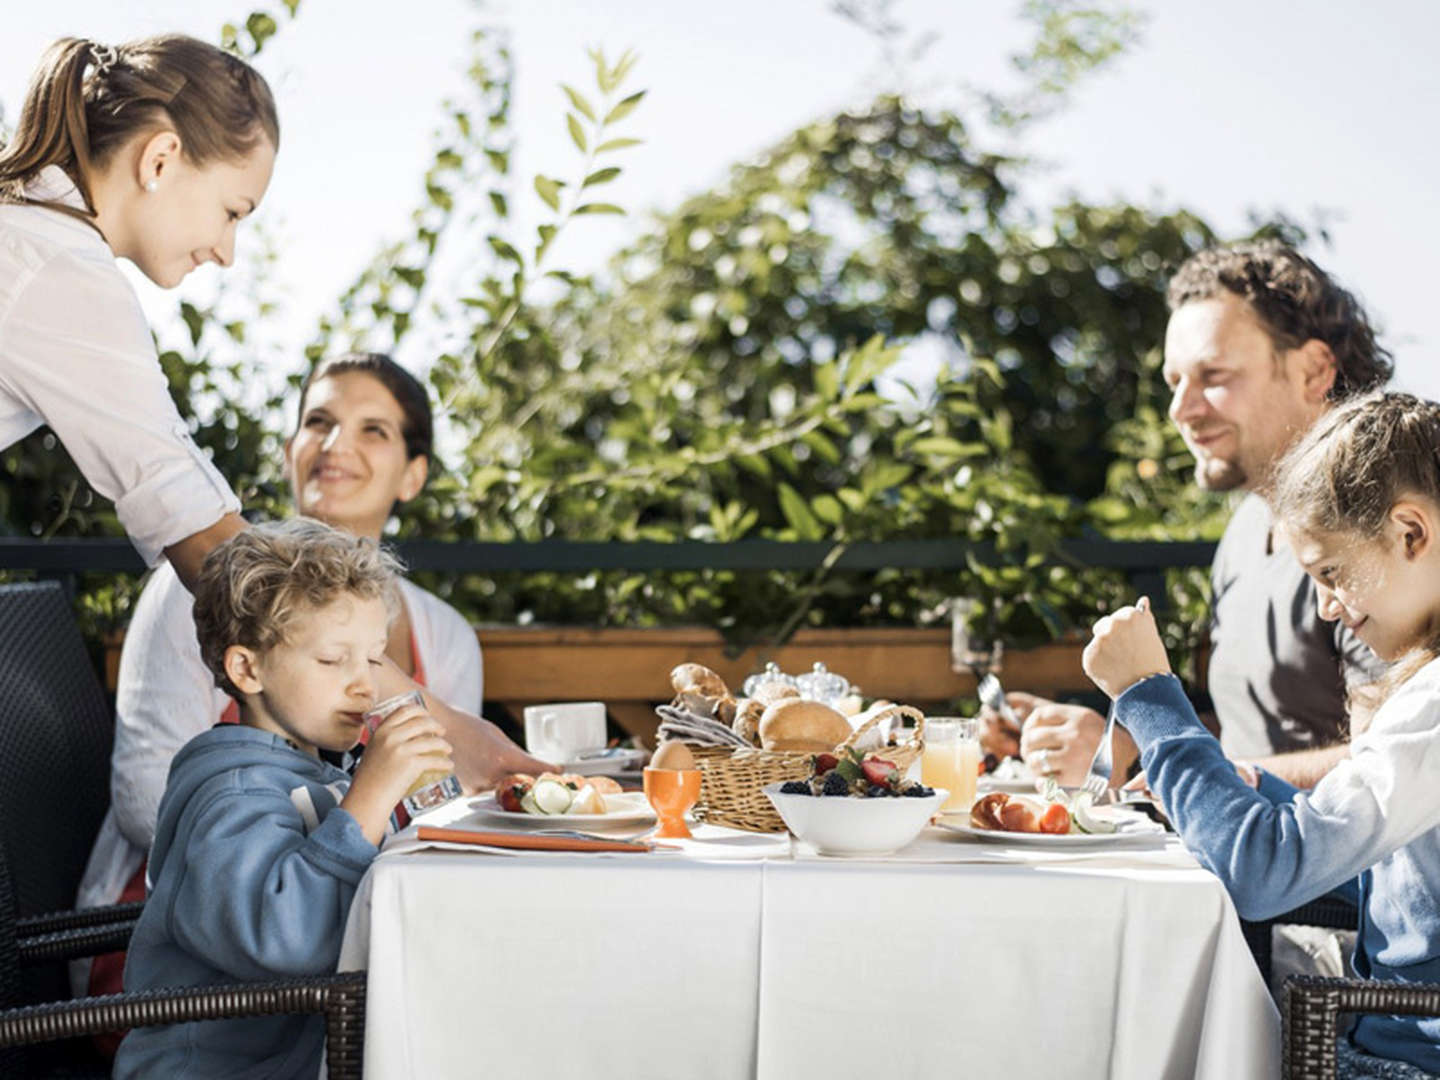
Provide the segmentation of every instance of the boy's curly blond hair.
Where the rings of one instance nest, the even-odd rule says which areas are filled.
[[[220,688],[238,699],[244,697],[224,673],[224,659],[227,648],[239,644],[262,654],[282,642],[294,617],[345,596],[384,600],[392,619],[400,607],[396,581],[403,568],[396,558],[369,539],[356,537],[311,519],[297,518],[288,521],[258,525],[240,533],[215,548],[205,559],[194,592],[194,620],[203,658]]]

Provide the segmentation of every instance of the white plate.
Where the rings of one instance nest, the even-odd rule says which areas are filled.
[[[1161,828],[1155,831],[1136,829],[1104,834],[1071,833],[1065,834],[1025,833],[975,828],[967,824],[948,821],[942,818],[935,826],[979,841],[1007,844],[1057,848],[1119,846],[1139,844],[1164,844],[1167,835]]]
[[[604,814],[569,814],[539,815],[503,810],[492,794],[473,799],[470,804],[471,816],[481,820],[522,828],[540,828],[562,826],[586,829],[625,824],[634,824],[655,820],[655,814],[643,792],[624,792],[603,796],[608,809]]]
[[[981,775],[977,781],[977,793],[982,794],[993,792],[1002,792],[1012,794],[1024,794],[1035,795],[1037,791],[1034,779],[994,779],[987,775]]]

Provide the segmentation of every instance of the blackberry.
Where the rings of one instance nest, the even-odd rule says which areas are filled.
[[[921,785],[914,785],[904,790],[903,795],[906,797],[915,797],[919,798],[930,797],[934,795],[934,789]]]
[[[828,796],[847,796],[850,792],[850,785],[843,775],[837,770],[833,770],[826,776],[821,794]]]
[[[793,794],[810,795],[811,791],[809,783],[801,780],[792,780],[784,783],[781,788],[781,793],[788,794]]]
[[[999,767],[1000,761],[999,757],[993,753],[987,753],[983,760],[983,771],[988,774],[993,772]]]

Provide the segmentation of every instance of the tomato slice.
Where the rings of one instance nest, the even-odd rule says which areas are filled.
[[[1070,825],[1070,814],[1066,807],[1059,803],[1051,803],[1046,809],[1040,819],[1039,828],[1042,833],[1059,834],[1068,833]]]

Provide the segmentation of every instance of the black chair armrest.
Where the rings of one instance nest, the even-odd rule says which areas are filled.
[[[121,922],[134,922],[140,915],[144,905],[144,900],[69,911],[62,911],[20,918],[16,922],[16,932],[19,937],[49,934],[71,929]]]
[[[0,1049],[146,1026],[204,1020],[242,1018],[266,1015],[323,1013],[326,1018],[326,1055],[329,1080],[355,1080],[361,1076],[365,1017],[366,973],[362,971],[328,976],[221,986],[149,990],[39,1005],[0,1012]]]
[[[1327,894],[1315,900],[1270,919],[1256,921],[1240,920],[1241,929],[1267,987],[1271,984],[1272,939],[1271,934],[1275,924],[1298,924],[1350,930],[1358,929],[1359,916],[1357,907],[1348,901]]]
[[[19,938],[16,944],[21,964],[30,965],[97,955],[126,949],[139,920],[133,920],[56,931],[51,933],[33,934]]]
[[[1440,1016],[1440,984],[1412,984],[1375,980],[1334,979],[1309,976],[1292,976],[1284,986],[1282,1056],[1284,1077],[1288,1080],[1329,1080],[1336,1075],[1336,1046],[1338,1016],[1343,1013]]]

